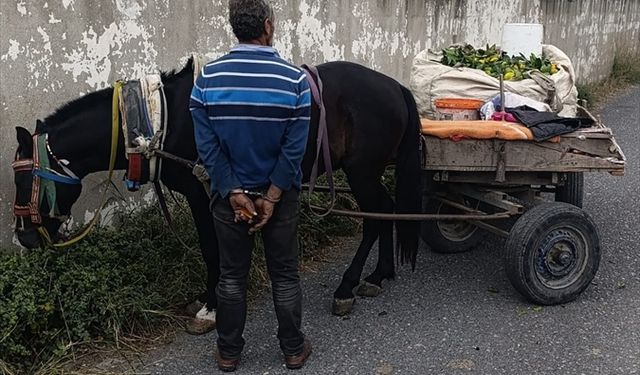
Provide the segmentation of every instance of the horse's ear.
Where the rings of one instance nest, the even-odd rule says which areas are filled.
[[[43,132],[44,123],[41,120],[37,119],[36,124],[36,133],[40,133]]]
[[[195,63],[194,59],[197,58],[192,54],[189,58],[184,68],[186,70],[193,71],[195,68]]]
[[[20,151],[24,156],[31,155],[33,151],[33,141],[31,133],[27,129],[18,126],[16,129],[16,133],[17,139],[19,146]]]

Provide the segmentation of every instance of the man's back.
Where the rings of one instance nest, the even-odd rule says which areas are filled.
[[[308,124],[309,118],[310,95],[305,75],[300,69],[282,60],[272,48],[240,45],[232,50],[230,54],[206,65],[196,83],[196,90],[200,94],[192,96],[192,101],[199,101],[204,106],[213,131],[218,136],[222,151],[229,156],[232,169],[243,186],[247,188],[261,187],[271,183],[270,172],[277,168],[283,139],[290,131],[307,133],[308,129],[295,126],[297,122]],[[295,186],[299,187],[302,172],[296,170]],[[304,145],[302,150],[293,150],[297,153],[304,152]]]

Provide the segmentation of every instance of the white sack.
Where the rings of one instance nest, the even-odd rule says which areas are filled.
[[[416,100],[420,116],[435,119],[435,100],[441,98],[463,98],[489,100],[499,93],[499,80],[490,76],[481,70],[469,68],[453,68],[440,63],[443,54],[425,50],[415,57],[411,74],[410,87]],[[547,103],[562,116],[569,117],[575,117],[577,112],[577,90],[575,86],[575,72],[570,60],[564,52],[552,45],[543,45],[543,55],[558,65],[559,73],[549,76],[537,74],[538,79],[527,79],[519,81],[504,81],[505,91],[515,93],[538,101]]]

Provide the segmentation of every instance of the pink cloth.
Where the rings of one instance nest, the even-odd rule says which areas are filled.
[[[494,121],[504,121],[517,123],[518,121],[511,113],[503,112],[496,112],[492,115],[491,119]]]

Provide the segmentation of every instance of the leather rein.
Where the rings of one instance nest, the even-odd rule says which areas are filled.
[[[316,66],[308,65],[303,65],[302,68],[306,71],[306,75],[314,101],[319,109],[318,133],[316,140],[316,152],[308,186],[308,206],[312,213],[320,217],[325,217],[332,213],[336,203],[336,192],[333,175],[333,172],[328,135],[328,129],[326,111],[323,100],[323,83]],[[319,171],[320,154],[321,153],[327,179],[328,189],[330,196],[329,207],[319,209],[311,203],[312,194],[316,188]]]

